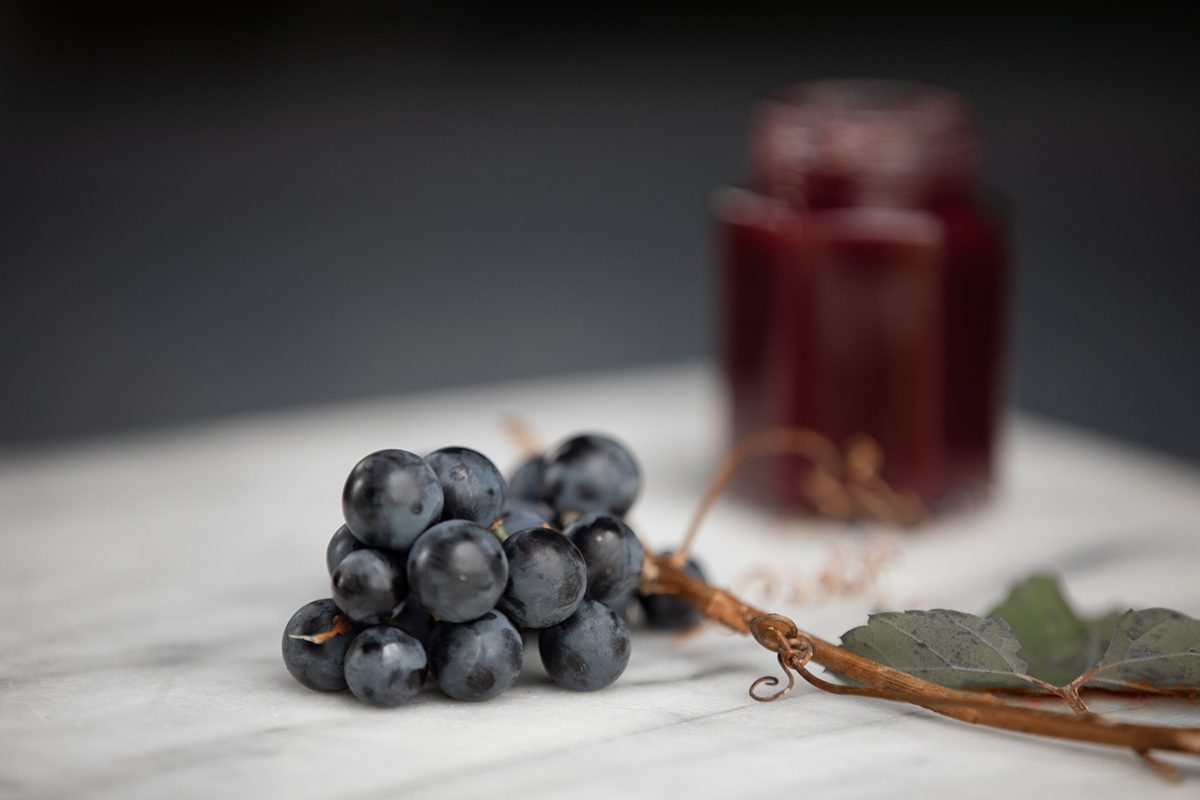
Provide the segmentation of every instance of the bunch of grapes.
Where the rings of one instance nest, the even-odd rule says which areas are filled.
[[[349,689],[360,701],[387,708],[413,700],[429,677],[449,697],[477,702],[499,696],[515,682],[524,660],[524,631],[535,632],[542,663],[553,682],[570,690],[593,691],[610,685],[623,673],[630,656],[630,635],[624,616],[640,581],[644,556],[641,542],[623,518],[640,491],[640,470],[629,451],[608,437],[581,434],[522,464],[507,483],[489,458],[471,449],[450,446],[421,457],[405,450],[382,450],[364,457],[350,472],[342,492],[344,523],[334,534],[325,553],[333,597],[310,602],[294,614],[283,633],[283,658],[288,671],[306,687],[326,691]],[[693,608],[671,596],[640,597],[647,621],[654,627],[680,629],[699,621]]]

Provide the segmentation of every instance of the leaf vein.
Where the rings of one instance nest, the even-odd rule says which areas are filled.
[[[1119,667],[1128,664],[1141,663],[1158,660],[1166,660],[1189,657],[1192,658],[1200,658],[1200,652],[1189,650],[1188,651],[1164,653],[1132,658],[1125,658],[1102,666],[1106,669]]]
[[[985,639],[980,633],[969,628],[953,618],[949,618],[951,623],[973,635],[978,640],[986,645],[1007,665],[1011,667],[1013,666],[1008,657],[997,648]]]
[[[881,622],[891,627],[905,636],[911,639],[918,644],[923,646],[927,649],[947,666],[953,666],[949,660],[935,649],[928,643],[923,641],[914,635],[904,630],[887,619],[880,619]]]

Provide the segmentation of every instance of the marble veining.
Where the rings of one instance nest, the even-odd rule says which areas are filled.
[[[1190,796],[1200,785],[1200,764],[1181,758],[1184,786],[1165,785],[1128,754],[1083,745],[1051,743],[941,720],[919,709],[823,694],[803,685],[779,703],[759,704],[746,695],[750,682],[776,668],[769,655],[744,638],[714,629],[683,640],[638,631],[628,672],[611,688],[594,694],[572,694],[550,684],[528,643],[525,671],[511,691],[486,705],[455,703],[429,689],[411,706],[387,712],[364,707],[348,696],[311,693],[288,677],[278,656],[281,627],[300,604],[328,594],[323,548],[339,522],[340,482],[359,456],[385,446],[421,451],[458,443],[484,451],[508,468],[518,458],[497,420],[505,412],[519,412],[548,439],[583,429],[613,431],[642,458],[647,487],[630,517],[643,540],[662,548],[676,543],[719,451],[720,390],[710,372],[689,368],[505,385],[271,414],[32,451],[0,452],[0,507],[5,554],[0,566],[0,798],[137,798],[239,796],[302,798],[612,797],[1067,797]],[[919,534],[784,521],[734,503],[719,503],[697,547],[715,582],[732,586],[761,565],[816,573],[837,545],[852,549],[883,541],[895,551],[873,592],[794,604],[752,586],[748,600],[790,614],[811,631],[834,638],[877,607],[950,607],[979,612],[1004,595],[1008,583],[1037,568],[1061,571],[1074,602],[1086,611],[1161,604],[1200,616],[1200,474],[1186,465],[1036,421],[1017,420],[1009,431],[1005,480],[992,505],[942,520]],[[1102,709],[1127,718],[1200,726],[1200,706],[1113,699]]]

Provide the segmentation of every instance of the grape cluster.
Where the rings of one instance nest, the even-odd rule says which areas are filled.
[[[380,707],[398,706],[416,698],[428,676],[441,691],[454,699],[478,701],[497,697],[515,682],[524,660],[524,632],[535,632],[543,666],[556,685],[587,692],[611,685],[625,669],[632,649],[625,615],[641,579],[643,547],[624,517],[639,493],[640,475],[636,461],[622,445],[602,435],[579,435],[522,464],[507,481],[487,457],[471,449],[450,446],[422,456],[402,450],[382,450],[364,457],[351,471],[343,488],[343,524],[333,535],[326,552],[332,598],[313,601],[298,610],[285,627],[282,648],[286,668],[303,685],[321,691],[349,690],[361,701]],[[671,597],[639,597],[651,626],[677,629],[695,624],[688,607]]]

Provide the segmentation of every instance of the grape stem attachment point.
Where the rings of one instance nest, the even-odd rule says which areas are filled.
[[[310,634],[288,634],[288,638],[305,641],[317,645],[322,645],[327,641],[335,637],[352,631],[352,626],[345,616],[338,614],[333,619],[333,626],[328,630]]]

